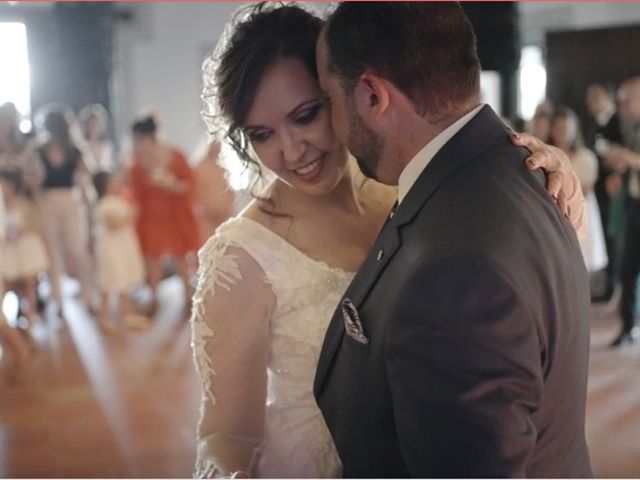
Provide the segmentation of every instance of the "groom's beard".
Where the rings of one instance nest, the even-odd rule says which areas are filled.
[[[381,137],[368,127],[354,109],[350,107],[349,111],[350,121],[350,129],[349,136],[347,140],[347,148],[356,159],[359,166],[364,175],[378,181],[377,173],[384,141]]]

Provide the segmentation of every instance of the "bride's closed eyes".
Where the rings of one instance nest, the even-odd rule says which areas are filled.
[[[321,110],[325,105],[324,99],[320,100],[315,100],[302,103],[286,116],[296,125],[305,126],[314,122]],[[251,142],[260,143],[266,142],[271,137],[273,130],[269,128],[260,126],[248,126],[244,128],[244,132]]]

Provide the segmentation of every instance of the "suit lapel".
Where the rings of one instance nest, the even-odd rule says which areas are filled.
[[[400,246],[399,232],[395,226],[391,226],[393,218],[386,223],[369,253],[344,295],[343,299],[347,298],[351,300],[356,309],[360,306],[374,282],[379,276]],[[318,392],[323,382],[335,353],[345,332],[344,321],[342,310],[339,306],[335,312],[327,331],[318,364],[314,385],[314,390]]]
[[[486,106],[456,134],[436,155],[422,173],[399,206],[392,219],[386,223],[365,261],[342,298],[349,298],[357,309],[359,308],[378,279],[401,245],[401,230],[405,225],[409,224],[440,186],[448,177],[480,155],[502,135],[506,135],[507,129],[490,107]],[[331,364],[345,331],[341,309],[337,308],[328,329],[319,360],[314,386],[315,394],[319,394]],[[365,326],[366,332],[366,319],[362,319]]]

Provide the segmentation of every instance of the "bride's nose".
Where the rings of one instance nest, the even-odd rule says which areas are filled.
[[[298,134],[289,130],[285,129],[279,134],[280,148],[282,158],[286,164],[296,164],[304,153],[306,146],[305,140]]]

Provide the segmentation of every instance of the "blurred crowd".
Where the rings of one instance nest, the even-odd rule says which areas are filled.
[[[0,304],[8,291],[18,297],[18,311],[14,319],[7,319],[0,307],[0,341],[13,355],[16,375],[31,361],[30,329],[47,314],[55,315],[61,325],[65,322],[64,278],[77,279],[79,301],[107,335],[121,328],[144,329],[152,322],[158,307],[157,290],[162,278],[176,274],[181,278],[184,292],[185,319],[188,315],[199,246],[233,213],[234,196],[218,163],[220,144],[212,141],[201,157],[190,162],[184,153],[161,138],[157,117],[148,114],[133,120],[130,130],[133,148],[118,155],[111,134],[109,113],[101,104],[88,105],[76,114],[68,106],[57,104],[47,105],[36,116],[34,131],[27,135],[20,131],[20,116],[13,104],[5,103],[0,108]],[[147,301],[139,302],[139,289],[147,289]]]
[[[618,309],[621,322],[620,332],[612,341],[612,346],[616,347],[634,342],[640,336],[635,323],[637,305],[637,282],[640,271],[640,77],[631,77],[617,86],[595,83],[588,86],[584,95],[588,121],[581,125],[575,112],[569,107],[546,101],[540,104],[526,128],[541,139],[562,149],[569,157],[580,180],[587,204],[588,220],[588,239],[582,246],[584,259],[591,276],[593,302],[607,302]]]
[[[30,330],[48,311],[64,323],[65,311],[62,282],[65,277],[77,278],[79,300],[106,335],[123,328],[144,329],[152,322],[158,308],[157,292],[160,281],[171,274],[180,276],[184,289],[184,314],[188,318],[199,246],[234,212],[234,194],[218,161],[221,147],[217,141],[210,142],[200,157],[189,161],[185,154],[162,138],[157,117],[145,114],[130,123],[131,151],[119,153],[112,138],[108,111],[100,104],[92,104],[75,113],[66,105],[48,104],[36,116],[34,131],[25,136],[19,128],[20,117],[13,103],[0,105],[0,300],[10,290],[17,296],[19,308],[15,318],[8,321],[0,308],[0,336],[3,346],[12,352],[17,373],[30,362]],[[635,321],[637,302],[636,286],[640,268],[640,77],[630,78],[617,87],[592,83],[584,93],[588,121],[582,125],[573,109],[544,100],[528,123],[513,124],[562,149],[568,155],[580,179],[588,210],[588,239],[582,246],[584,259],[592,279],[592,300],[617,305],[621,322],[620,334],[612,340],[612,347],[632,343],[639,337]],[[140,288],[147,290],[146,302],[138,301]]]

